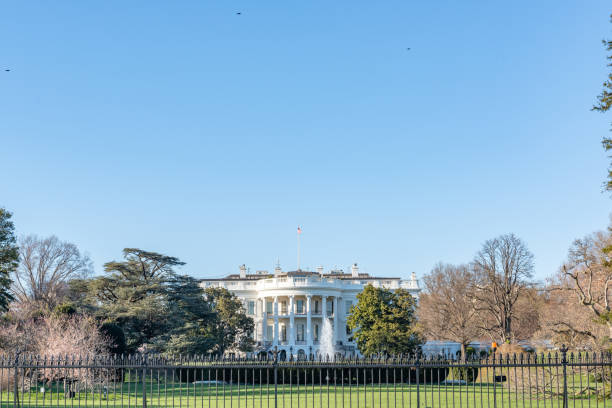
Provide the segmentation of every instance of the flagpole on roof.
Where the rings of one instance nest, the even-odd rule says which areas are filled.
[[[298,226],[297,231],[297,271],[300,271],[300,236],[302,231],[300,226]]]

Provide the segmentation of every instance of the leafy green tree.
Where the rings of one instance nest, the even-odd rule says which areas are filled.
[[[125,260],[120,262],[115,261],[104,264],[106,275],[92,280],[89,284],[89,289],[94,300],[99,306],[98,314],[102,318],[116,323],[124,330],[128,352],[132,352],[145,343],[149,343],[159,336],[165,334],[174,327],[173,320],[176,317],[171,315],[167,300],[166,283],[176,275],[172,268],[185,264],[176,258],[134,248],[125,248],[123,252]]]
[[[73,303],[69,302],[64,302],[55,306],[53,310],[53,315],[57,316],[58,317],[65,316],[63,317],[71,316],[75,315],[77,313],[77,309],[75,305]]]
[[[19,254],[14,231],[14,225],[11,220],[12,214],[3,208],[0,208],[0,311],[7,312],[10,302],[14,299],[11,293],[11,289],[12,281],[10,277],[17,269],[19,262]]]
[[[601,112],[608,112],[612,107],[612,69],[611,69],[606,79],[603,83],[603,88],[601,94],[597,96],[598,103],[591,109]],[[612,68],[612,40],[603,40],[604,48],[610,53],[607,57],[608,61],[611,61],[606,65],[611,68]],[[604,148],[607,152],[612,151],[612,138],[608,137],[603,137],[602,144]],[[612,191],[612,167],[608,169],[608,180],[605,185],[606,190]],[[612,154],[608,157],[612,158]],[[612,20],[612,14],[611,17],[611,22]]]
[[[231,350],[241,351],[245,352],[252,351],[254,343],[253,338],[254,324],[253,319],[247,316],[241,300],[225,288],[211,287],[205,289],[205,297],[215,314],[215,318],[212,324],[211,330],[217,342],[214,351],[222,356],[226,351]]]
[[[99,330],[101,335],[105,337],[109,344],[109,353],[118,355],[125,354],[127,350],[125,335],[122,329],[119,325],[110,322],[106,322],[101,325]]]
[[[188,276],[177,275],[168,281],[166,291],[168,309],[172,317],[173,327],[165,334],[156,338],[156,349],[173,354],[205,354],[211,352],[217,343],[213,329],[216,316],[211,304],[205,299],[204,291],[197,280]]]
[[[177,274],[173,268],[185,264],[176,258],[138,249],[126,248],[124,252],[125,261],[105,263],[106,274],[90,281],[76,280],[70,282],[71,291],[70,298],[77,306],[78,310],[93,309],[100,319],[117,324],[124,332],[127,352],[134,352],[145,344],[150,350],[178,354],[204,354],[212,352],[222,354],[229,350],[250,351],[252,346],[253,321],[246,314],[239,299],[227,290],[216,288],[204,291],[197,280],[191,277]]]
[[[408,354],[418,352],[423,341],[416,323],[416,301],[406,289],[391,290],[383,288],[378,288],[368,285],[357,295],[358,303],[351,308],[351,312],[347,321],[349,327],[353,332],[360,352],[365,355],[370,355],[378,353],[393,354]]]
[[[99,308],[98,299],[94,296],[92,291],[93,283],[93,279],[79,278],[72,279],[67,282],[67,289],[63,301],[72,304],[75,308],[77,313],[85,315],[95,315]]]

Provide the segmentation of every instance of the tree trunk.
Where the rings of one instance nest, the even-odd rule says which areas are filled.
[[[462,343],[461,344],[461,360],[463,363],[466,359],[466,344]]]
[[[504,341],[510,340],[510,342],[512,337],[511,326],[511,317],[505,317],[504,322]]]

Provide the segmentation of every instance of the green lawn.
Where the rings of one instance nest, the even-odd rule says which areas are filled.
[[[507,387],[485,383],[477,383],[473,385],[433,385],[420,386],[417,393],[417,385],[384,385],[343,387],[302,385],[298,387],[281,386],[277,388],[277,408],[344,407],[367,408],[374,407],[405,408],[417,407],[417,394],[422,407],[550,407],[562,407],[562,399],[558,397],[530,396],[526,393],[509,392]],[[194,384],[158,385],[150,382],[147,386],[147,397],[148,407],[170,407],[239,408],[274,408],[274,386],[231,386]],[[142,406],[142,388],[130,383],[125,383],[121,386],[111,387],[107,395],[97,392],[80,392],[73,398],[64,398],[63,392],[59,391],[42,393],[36,389],[19,394],[21,407],[70,407],[77,406],[100,407],[117,407]],[[592,397],[569,398],[569,407],[612,407],[612,401]],[[3,392],[0,396],[2,406],[13,406],[14,396],[13,392]]]
[[[275,408],[275,394],[277,408],[323,408],[334,407],[369,408],[432,408],[443,407],[458,408],[462,407],[479,408],[491,407],[546,408],[563,408],[563,399],[559,396],[564,386],[556,368],[552,371],[539,370],[501,371],[482,370],[476,382],[471,384],[442,384],[420,385],[400,383],[400,378],[396,378],[398,384],[349,385],[331,381],[329,385],[304,385],[302,376],[300,386],[279,385],[275,390],[274,385],[200,384],[182,382],[163,371],[147,377],[146,385],[147,407],[237,408]],[[143,407],[143,392],[142,381],[128,372],[123,382],[107,382],[93,386],[85,386],[72,397],[64,394],[64,383],[60,381],[48,384],[45,392],[41,392],[42,383],[27,385],[27,375],[18,384],[19,407]],[[609,398],[611,386],[608,376],[605,383],[592,381],[592,375],[581,373],[568,373],[568,408],[612,408],[612,402]],[[14,384],[6,385],[0,391],[0,407],[13,407],[15,398]],[[493,375],[507,375],[508,383],[493,383]],[[279,378],[279,382],[289,382],[288,378]]]

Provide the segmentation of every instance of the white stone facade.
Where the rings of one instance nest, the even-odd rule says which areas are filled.
[[[410,291],[413,296],[418,296],[420,289],[414,272],[410,280],[395,278],[374,277],[360,272],[355,263],[348,274],[338,271],[324,273],[322,268],[317,268],[317,272],[301,271],[283,272],[278,266],[272,275],[263,270],[253,274],[249,273],[244,265],[240,267],[240,274],[227,276],[221,279],[203,279],[201,285],[205,287],[217,286],[226,288],[238,296],[243,302],[247,315],[253,318],[256,328],[254,334],[257,353],[268,352],[278,348],[281,357],[286,358],[290,355],[299,358],[318,353],[324,318],[329,318],[333,329],[333,343],[336,351],[347,356],[359,354],[355,343],[346,323],[351,306],[357,303],[357,295],[367,284],[391,289],[404,288]]]

